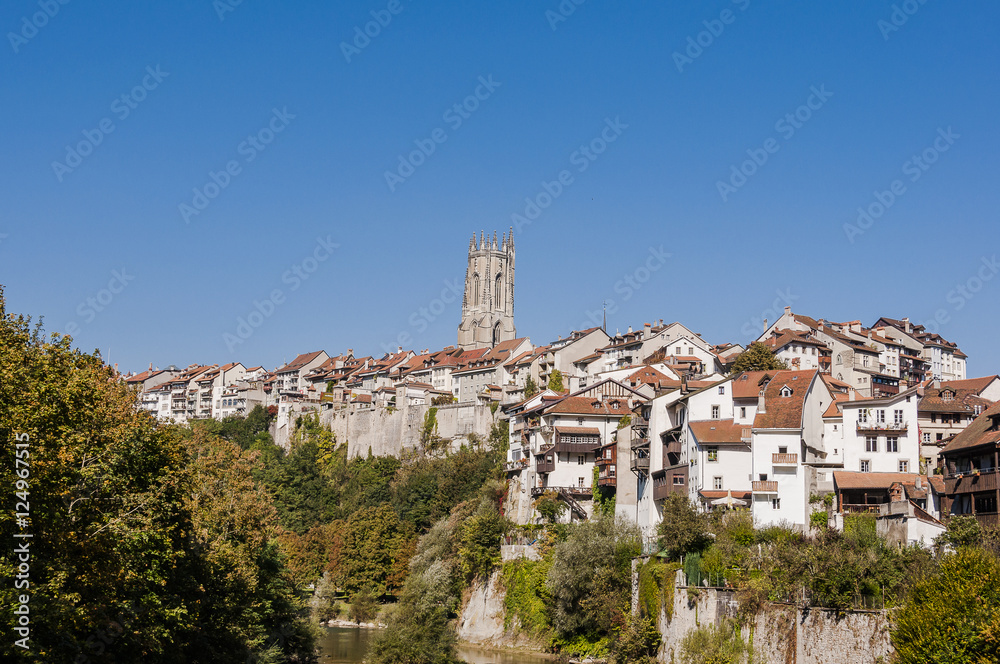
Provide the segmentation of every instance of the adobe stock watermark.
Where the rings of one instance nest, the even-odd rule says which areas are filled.
[[[39,30],[45,27],[59,12],[61,7],[69,4],[70,0],[37,0],[40,10],[29,16],[22,17],[18,32],[8,32],[7,36],[15,54],[19,53],[21,47],[25,45],[38,34]]]
[[[727,8],[721,11],[718,18],[702,21],[705,29],[692,36],[687,36],[686,45],[683,53],[676,51],[672,54],[673,61],[679,73],[683,73],[684,67],[691,64],[703,54],[707,48],[711,47],[724,32],[726,26],[734,23],[738,14]],[[731,0],[741,12],[746,10],[750,4],[750,0]]]
[[[777,296],[770,306],[761,311],[759,316],[750,318],[741,326],[740,331],[745,337],[754,338],[758,338],[766,330],[765,326],[768,322],[773,323],[782,315],[786,306],[791,306],[793,302],[800,298],[792,293],[788,286],[783,293],[779,288],[775,292]]]
[[[395,343],[379,343],[386,353],[395,353],[398,346],[407,347],[411,345],[415,337],[428,329],[430,325],[440,318],[443,313],[453,304],[460,301],[464,294],[464,283],[458,279],[446,280],[438,297],[434,298],[425,306],[419,307],[411,313],[407,320],[413,332],[406,330],[399,333],[396,337]]]
[[[250,164],[274,141],[278,134],[284,131],[296,116],[288,112],[287,107],[281,109],[273,108],[269,121],[258,131],[249,135],[234,148],[238,155],[242,156],[244,160],[230,159],[220,171],[209,171],[205,184],[192,190],[193,194],[190,204],[182,203],[178,205],[179,213],[186,224],[190,223],[192,217],[200,215],[232,182],[243,170],[243,164]]]
[[[212,5],[221,23],[225,20],[227,14],[233,12],[242,4],[243,0],[213,0]]]
[[[854,223],[843,223],[843,230],[848,241],[853,244],[856,238],[871,229],[874,225],[908,190],[903,179],[894,179],[886,190],[874,190],[873,195],[874,200],[868,204],[857,208],[858,215]],[[919,153],[911,156],[901,167],[902,172],[911,183],[918,181],[938,160],[941,154],[948,151],[961,136],[953,132],[951,125],[946,129],[938,128],[937,135],[932,144]]]
[[[648,283],[654,274],[661,270],[667,263],[668,259],[672,258],[672,254],[665,251],[662,244],[658,247],[648,247],[648,255],[643,262],[617,280],[613,286],[614,293],[621,296],[620,300],[609,298],[605,299],[605,308],[597,311],[586,310],[587,319],[580,325],[579,329],[586,329],[590,327],[602,325],[605,313],[614,314],[618,312],[620,303],[628,302],[632,297]]]
[[[72,336],[78,333],[81,329],[81,325],[89,324],[95,320],[98,314],[107,309],[112,303],[127,287],[129,283],[136,278],[127,272],[126,267],[119,270],[112,270],[110,279],[105,287],[100,289],[94,294],[89,296],[79,303],[75,310],[79,320],[70,321],[65,327],[65,334]]]
[[[64,177],[72,172],[82,164],[84,159],[91,155],[107,136],[115,130],[116,126],[111,117],[103,117],[94,128],[82,130],[83,139],[73,145],[67,145],[64,161],[53,161],[51,165],[58,182],[63,182]],[[146,73],[138,84],[129,91],[114,99],[110,105],[110,112],[120,121],[126,120],[132,113],[147,97],[149,93],[157,89],[164,79],[170,76],[169,72],[162,72],[159,64],[154,67],[149,65],[145,69]]]
[[[230,352],[250,338],[265,321],[273,316],[277,308],[286,302],[287,292],[281,288],[274,288],[261,300],[253,300],[252,307],[247,315],[237,317],[234,332],[225,332],[221,335],[223,341]],[[340,245],[332,241],[331,235],[324,237],[317,237],[315,245],[311,253],[291,266],[280,275],[281,283],[288,286],[288,293],[297,291],[319,268],[321,264],[328,260]]]
[[[373,19],[361,25],[355,26],[351,42],[342,41],[339,45],[347,63],[351,63],[353,57],[358,55],[371,44],[372,40],[379,36],[385,28],[389,26],[395,16],[401,13],[405,8],[400,0],[389,0],[384,9],[369,11]]]
[[[576,180],[571,169],[562,169],[551,182],[543,180],[540,184],[540,190],[534,196],[526,197],[523,213],[511,213],[511,224],[520,232],[524,227],[534,222]],[[605,125],[595,137],[572,152],[568,158],[570,165],[574,167],[577,173],[583,173],[605,152],[610,144],[616,141],[629,126],[621,122],[619,115],[613,120],[605,118]]]
[[[416,139],[413,142],[416,148],[405,155],[399,154],[395,171],[385,170],[384,177],[390,192],[394,193],[397,187],[414,174],[417,168],[424,164],[428,158],[436,152],[438,145],[443,144],[448,138],[448,132],[439,126],[431,131],[428,138]],[[480,103],[488,99],[503,84],[493,80],[493,74],[481,76],[477,79],[479,83],[470,95],[466,96],[461,102],[454,104],[443,112],[442,119],[450,128],[452,132],[457,131],[473,114],[480,107]]]
[[[955,285],[946,295],[946,301],[952,307],[937,309],[932,318],[921,322],[927,332],[934,334],[938,333],[941,327],[950,323],[952,314],[963,310],[967,305],[1000,271],[1000,264],[995,254],[991,257],[982,257],[977,268],[971,276],[963,282]]]
[[[924,4],[926,4],[927,0],[904,0],[902,3],[892,5],[892,11],[887,19],[879,19],[876,25],[883,37],[884,41],[888,41],[892,33],[898,31],[907,23],[911,16],[915,15]]]
[[[716,186],[723,202],[728,202],[729,197],[745,185],[752,176],[756,174],[781,147],[781,142],[773,136],[766,139],[759,148],[749,148],[745,151],[749,158],[737,165],[732,164],[728,181],[718,180]],[[810,94],[802,105],[778,119],[774,125],[774,129],[784,141],[788,141],[812,118],[814,113],[823,107],[834,94],[826,89],[825,84],[821,84],[818,89],[815,85],[810,87]]]
[[[545,11],[545,16],[552,30],[556,31],[559,24],[565,22],[569,17],[573,15],[578,7],[584,4],[587,0],[561,0],[555,10],[550,9]]]

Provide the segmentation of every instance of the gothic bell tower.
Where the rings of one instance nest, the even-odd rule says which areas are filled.
[[[492,240],[481,231],[478,243],[474,234],[469,245],[468,261],[462,310],[462,320],[458,330],[458,346],[465,349],[490,348],[502,342],[517,338],[514,323],[514,277],[515,255],[512,227],[509,235],[503,235],[499,244],[495,231]]]

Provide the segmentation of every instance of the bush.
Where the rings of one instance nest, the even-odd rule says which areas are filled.
[[[662,519],[658,529],[661,547],[671,559],[677,560],[688,553],[701,551],[712,542],[708,529],[708,519],[706,515],[698,512],[695,506],[682,494],[672,493],[663,501]]]
[[[924,664],[928,662],[1000,662],[1000,560],[994,555],[980,548],[962,548],[957,553],[946,556],[939,571],[916,583],[908,596],[905,606],[898,612],[891,636],[899,664]]]
[[[356,623],[370,622],[375,618],[377,611],[377,599],[375,593],[369,589],[365,589],[354,594],[350,598],[350,609],[349,613],[350,619]]]
[[[726,618],[718,626],[712,625],[702,626],[688,632],[680,644],[680,664],[749,664],[758,661],[754,656],[752,647],[743,640],[735,623]]]

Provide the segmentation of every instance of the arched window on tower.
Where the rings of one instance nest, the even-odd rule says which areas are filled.
[[[498,273],[495,280],[494,301],[494,308],[502,308],[503,299],[502,296],[502,274]]]
[[[472,287],[473,285],[472,303],[477,306],[480,302],[480,278],[477,272],[473,277]]]
[[[493,332],[492,345],[495,346],[500,343],[501,332],[502,328],[499,322],[494,325]]]

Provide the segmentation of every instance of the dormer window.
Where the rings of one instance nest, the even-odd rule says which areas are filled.
[[[950,390],[943,390],[941,393],[942,401],[949,402],[953,400],[955,393]]]
[[[780,396],[785,398],[793,396],[792,395],[792,390],[786,385],[781,388],[780,392]]]

